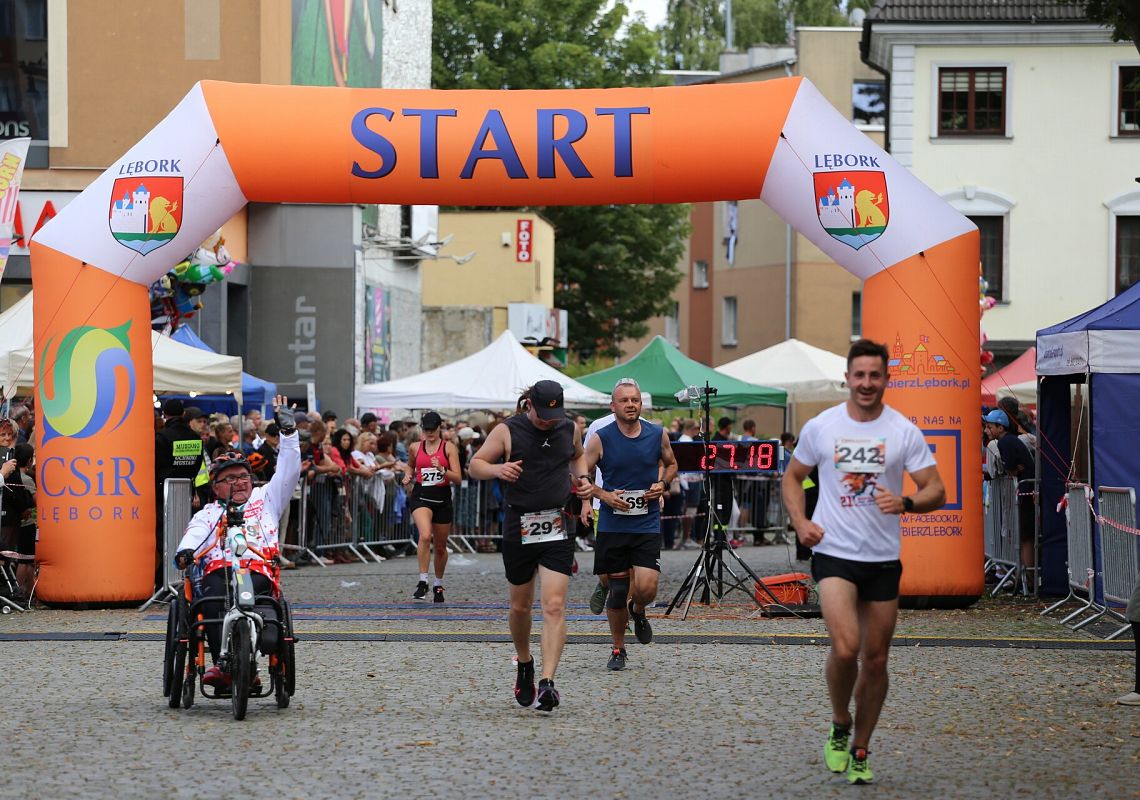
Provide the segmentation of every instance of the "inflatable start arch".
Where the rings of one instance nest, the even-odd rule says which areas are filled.
[[[983,590],[978,393],[977,229],[847,122],[805,79],[789,78],[749,84],[645,89],[521,91],[403,91],[199,83],[159,125],[37,233],[32,243],[38,431],[41,597],[48,602],[119,602],[145,599],[153,591],[154,543],[152,376],[147,287],[249,202],[513,205],[664,203],[760,198],[832,258],[864,280],[865,334],[894,348],[889,403],[917,421],[933,447],[948,489],[949,505],[941,513],[904,519],[904,595],[966,605]]]

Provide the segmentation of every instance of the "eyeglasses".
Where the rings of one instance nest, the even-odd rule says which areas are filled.
[[[247,482],[252,482],[252,476],[248,475],[244,475],[240,476],[230,476],[223,478],[215,479],[214,484],[225,484],[231,486],[238,483]]]

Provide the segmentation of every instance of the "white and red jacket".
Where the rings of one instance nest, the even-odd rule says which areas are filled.
[[[270,558],[278,552],[279,521],[287,509],[299,478],[301,461],[298,437],[295,433],[280,436],[280,449],[276,470],[272,479],[264,486],[255,487],[243,509],[248,541],[251,547],[242,563],[248,559],[250,570],[272,577],[272,571],[255,550]],[[176,550],[194,549],[197,559],[204,559],[204,575],[227,565],[224,534],[218,536],[218,525],[225,511],[224,504],[213,502],[193,515]]]

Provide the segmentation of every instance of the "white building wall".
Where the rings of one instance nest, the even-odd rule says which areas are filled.
[[[1110,201],[1137,188],[1134,178],[1140,175],[1140,142],[1112,136],[1113,64],[1137,57],[1133,46],[1118,45],[913,47],[913,114],[892,108],[892,134],[911,123],[914,135],[895,156],[901,161],[910,154],[912,172],[966,213],[971,208],[997,210],[1008,205],[1006,295],[1009,300],[986,314],[983,325],[991,339],[1029,340],[1037,329],[1081,313],[1113,296],[1115,288],[1111,264],[1115,248],[1110,238]],[[937,67],[1007,65],[1008,105],[1007,137],[937,137]],[[896,97],[897,75],[892,75],[892,102]]]

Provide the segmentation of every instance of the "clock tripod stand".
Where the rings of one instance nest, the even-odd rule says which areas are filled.
[[[714,596],[718,601],[733,590],[744,592],[760,608],[769,605],[777,607],[791,615],[799,616],[796,612],[782,604],[751,568],[728,544],[727,529],[733,501],[731,477],[713,474],[713,461],[706,457],[703,461],[702,493],[704,500],[698,509],[698,519],[704,509],[704,534],[700,551],[682,584],[663,614],[667,616],[679,605],[683,605],[682,619],[686,619],[695,593],[700,589],[700,603],[709,604]],[[701,425],[701,437],[707,451],[711,433],[710,417],[710,398],[718,392],[707,384],[702,388],[691,387],[676,394],[679,400],[683,395],[700,404],[702,416]],[[761,603],[756,594],[749,588],[749,578],[757,592],[763,592],[771,600],[770,604]],[[726,552],[731,560],[725,561]]]

